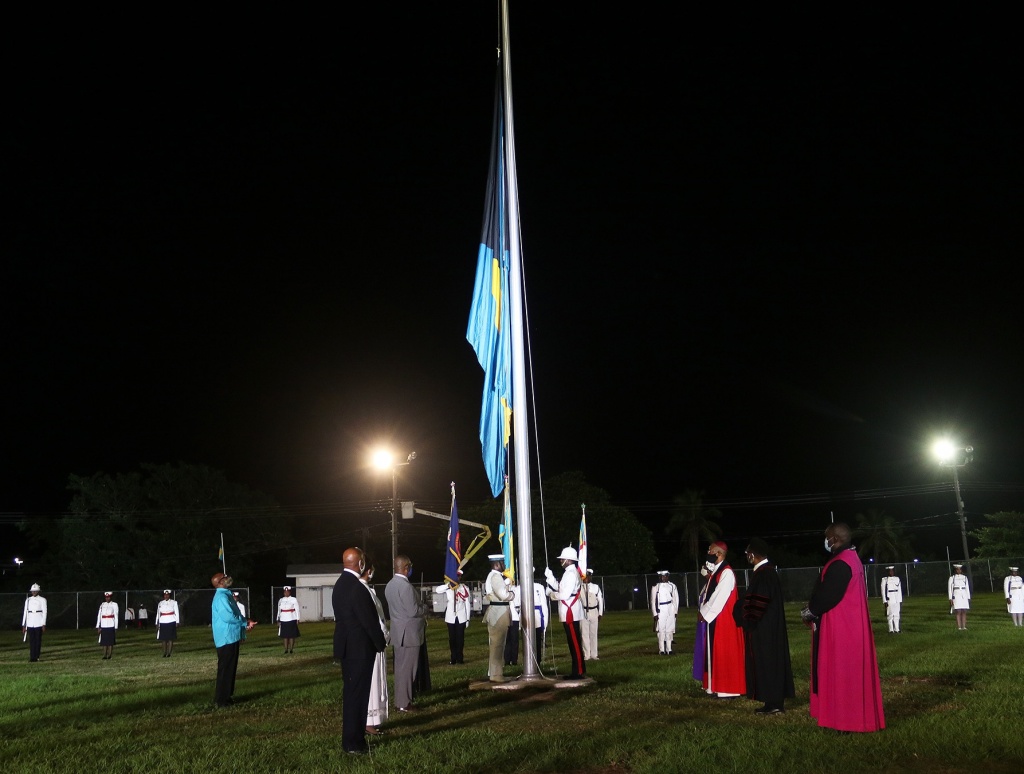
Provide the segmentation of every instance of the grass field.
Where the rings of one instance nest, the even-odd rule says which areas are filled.
[[[294,655],[284,656],[274,626],[259,625],[242,648],[235,707],[217,711],[212,704],[216,658],[208,628],[183,628],[173,658],[162,659],[153,632],[121,632],[113,660],[103,661],[93,630],[46,632],[41,662],[30,665],[20,632],[0,633],[0,762],[11,772],[277,772],[649,772],[732,771],[863,772],[873,770],[929,772],[1018,772],[1024,764],[1021,686],[1024,675],[1024,628],[1014,628],[999,594],[975,598],[966,632],[957,632],[943,597],[913,597],[904,604],[902,635],[888,635],[878,602],[872,606],[888,729],[876,734],[843,734],[818,728],[807,712],[809,637],[792,605],[788,615],[797,696],[783,716],[753,716],[757,703],[745,699],[722,701],[705,696],[690,676],[695,612],[681,612],[676,657],[659,657],[646,612],[610,613],[601,622],[600,660],[587,664],[594,685],[557,691],[544,681],[514,692],[469,690],[469,684],[486,673],[486,627],[475,618],[467,632],[466,666],[449,666],[445,624],[435,618],[428,626],[433,690],[419,699],[422,713],[392,718],[386,736],[371,740],[372,755],[359,759],[340,752],[340,678],[330,656],[332,623],[305,624]],[[559,672],[568,671],[564,637],[558,628],[549,635]]]

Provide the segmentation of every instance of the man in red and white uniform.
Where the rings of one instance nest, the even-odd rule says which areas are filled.
[[[577,680],[585,678],[585,664],[582,647],[581,621],[583,612],[581,598],[582,582],[577,562],[578,558],[576,550],[570,546],[563,549],[558,558],[564,570],[561,580],[557,582],[550,568],[544,568],[550,598],[557,601],[559,616],[566,634],[571,663],[571,672],[566,679]]]

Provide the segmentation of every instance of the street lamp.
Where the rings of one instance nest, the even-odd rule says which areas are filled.
[[[961,496],[958,473],[958,468],[963,467],[973,459],[973,446],[960,446],[947,439],[940,439],[933,444],[932,450],[941,465],[952,468],[957,507],[960,524],[964,559],[970,574],[970,565],[966,531],[966,524],[964,512],[964,504]]]
[[[391,522],[392,552],[392,568],[397,556],[397,510],[398,506],[397,477],[398,468],[410,464],[417,456],[416,452],[409,453],[405,462],[395,463],[393,454],[386,450],[379,450],[373,454],[373,466],[380,470],[390,470],[392,475],[392,500],[390,512]]]

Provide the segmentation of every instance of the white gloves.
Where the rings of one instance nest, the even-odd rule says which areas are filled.
[[[553,573],[550,568],[545,568],[545,578],[549,581],[553,583],[557,580],[556,579]]]

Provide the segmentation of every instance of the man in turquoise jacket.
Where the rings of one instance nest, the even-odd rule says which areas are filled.
[[[211,583],[216,590],[211,607],[213,636],[218,658],[218,662],[215,701],[216,705],[222,708],[231,706],[239,654],[240,643],[245,639],[245,632],[251,629],[257,622],[252,620],[248,620],[241,614],[230,590],[233,580],[230,576],[219,572],[211,577]]]

